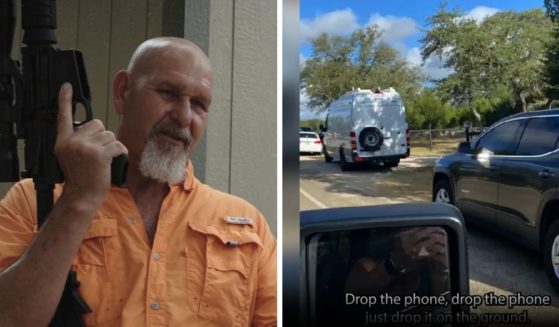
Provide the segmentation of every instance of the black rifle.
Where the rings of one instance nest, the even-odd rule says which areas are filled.
[[[81,52],[74,50],[62,50],[56,47],[56,11],[55,0],[22,0],[22,18],[23,44],[21,49],[22,61],[11,60],[11,54],[16,16],[15,11],[15,0],[0,0],[0,182],[14,182],[19,180],[19,165],[17,151],[17,139],[25,139],[25,169],[21,177],[33,179],[37,196],[37,220],[40,228],[53,206],[53,190],[56,183],[62,183],[64,178],[58,166],[54,153],[54,146],[57,134],[58,93],[63,82],[71,82],[73,89],[73,115],[76,115],[76,104],[82,104],[85,110],[85,121],[92,120],[91,97],[84,62]],[[92,311],[78,293],[79,284],[75,272],[70,272],[68,276],[61,300],[50,326],[84,326],[81,315]],[[125,181],[128,161],[124,154],[112,160],[111,179],[113,184],[123,186]]]

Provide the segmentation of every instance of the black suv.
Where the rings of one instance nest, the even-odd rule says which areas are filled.
[[[457,152],[443,157],[435,162],[433,184],[433,201],[451,203],[458,207],[467,220],[499,232],[542,253],[546,272],[554,289],[559,293],[559,113],[559,109],[554,109],[518,114],[503,119],[492,125],[474,141],[460,143]]]

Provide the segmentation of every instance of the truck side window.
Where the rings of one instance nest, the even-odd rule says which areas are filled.
[[[556,150],[559,133],[559,117],[554,117],[544,118],[533,118],[528,121],[515,155],[540,155]]]
[[[485,152],[496,155],[510,155],[514,154],[518,140],[524,124],[524,120],[516,120],[504,123],[494,128],[481,137],[476,147],[476,153]]]

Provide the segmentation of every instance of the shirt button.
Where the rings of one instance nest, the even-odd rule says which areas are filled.
[[[155,252],[157,253],[154,253],[153,257],[155,261],[159,261],[161,257],[159,253]]]
[[[160,308],[160,304],[157,302],[152,302],[151,305],[151,309],[154,310],[158,310]]]
[[[129,219],[130,224],[135,224],[136,220],[136,217],[132,216],[131,216],[127,219]]]

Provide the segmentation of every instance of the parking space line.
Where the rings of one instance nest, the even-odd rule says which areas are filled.
[[[301,194],[302,194],[306,197],[312,202],[317,205],[321,208],[327,208],[327,206],[322,203],[318,200],[306,192],[302,189],[300,189]]]
[[[401,159],[400,163],[410,162],[421,161],[425,161],[436,160],[441,158],[441,156],[419,156],[417,157],[410,157],[403,159]]]

